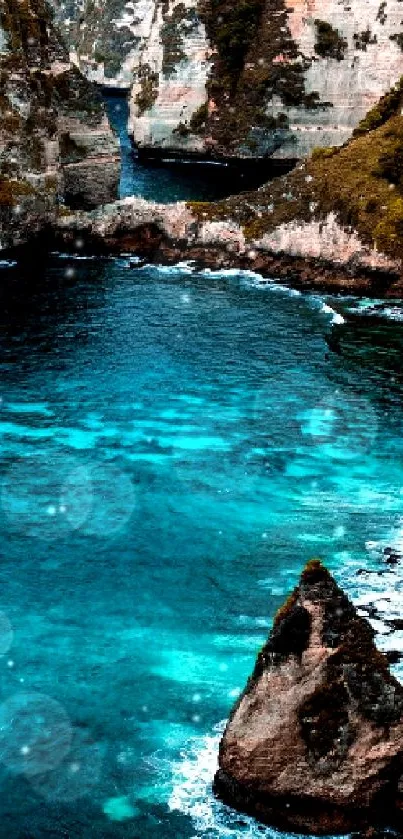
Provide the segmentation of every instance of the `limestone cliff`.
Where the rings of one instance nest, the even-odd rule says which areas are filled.
[[[346,141],[366,112],[399,78],[403,69],[403,18],[400,0],[370,0],[352,3],[333,0],[208,0],[167,0],[156,4],[153,22],[148,35],[139,47],[139,65],[136,71],[131,100],[131,132],[140,148],[196,151],[218,156],[271,156],[291,159],[303,157],[317,146],[339,145]]]
[[[387,661],[375,648],[373,631],[369,623],[361,617],[319,561],[313,561],[305,568],[298,586],[276,617],[270,637],[258,656],[254,671],[232,712],[220,745],[218,772],[215,779],[215,791],[224,801],[269,823],[300,832],[320,834],[344,833],[363,827],[390,826],[397,820],[401,802],[400,784],[403,771],[403,688],[389,672]]]
[[[101,100],[93,87],[69,61],[66,50],[56,32],[49,9],[44,0],[0,0],[0,75],[1,79],[0,114],[0,247],[4,248],[24,241],[55,217],[56,209],[64,205],[88,208],[117,197],[119,170],[118,143],[108,123]]]
[[[215,156],[301,158],[318,146],[339,145],[345,142],[369,108],[398,80],[403,71],[403,14],[400,0],[281,0],[52,0],[58,21],[71,48],[71,56],[88,77],[113,86],[131,88],[130,132],[141,150],[154,153],[192,153]]]
[[[179,203],[175,205],[158,205],[139,199],[127,199],[98,212],[63,218],[59,220],[59,232],[65,244],[74,241],[78,234],[86,238],[89,247],[142,253],[150,259],[165,261],[191,259],[216,267],[237,267],[253,269],[270,277],[282,277],[295,286],[337,289],[376,296],[403,297],[403,80],[391,90],[367,115],[357,128],[354,137],[343,146],[319,150],[290,173],[267,184],[257,190],[214,203]]]
[[[155,10],[155,0],[51,0],[57,23],[69,48],[71,59],[89,79],[98,83],[118,89],[129,89],[133,82],[133,75],[137,70],[141,46],[146,42],[149,37]]]

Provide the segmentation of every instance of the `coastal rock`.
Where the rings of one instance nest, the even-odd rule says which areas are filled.
[[[213,0],[176,0],[157,6],[153,25],[139,50],[139,67],[131,98],[131,128],[135,144],[150,151],[192,151],[218,157],[270,157],[286,159],[303,158],[317,146],[342,145],[368,110],[399,78],[402,72],[402,16],[400,0],[390,0],[381,6],[377,0],[348,4],[333,0],[257,0],[217,3]],[[139,98],[138,84],[149,85],[150,74],[153,79],[153,96]]]
[[[129,90],[133,81],[133,74],[138,66],[141,46],[148,40],[156,8],[156,0],[107,0],[102,3],[98,0],[83,2],[79,0],[51,0],[58,26],[69,48],[70,60],[77,65],[89,80],[119,90]]]
[[[90,79],[117,88],[130,88],[130,132],[142,152],[154,155],[183,154],[222,157],[300,159],[316,148],[343,144],[369,109],[403,74],[401,0],[358,0],[353,4],[334,0],[234,0],[129,0],[87,0],[53,0],[56,16],[70,48],[70,57]]]
[[[374,629],[357,611],[321,563],[313,560],[304,569],[298,586],[276,616],[271,634],[258,656],[253,674],[232,712],[220,745],[218,770],[214,784],[216,794],[225,802],[266,822],[284,829],[317,834],[341,833],[395,821],[402,803],[403,743],[403,687],[390,673],[386,659],[374,646]]]
[[[179,202],[174,205],[157,204],[136,198],[129,198],[94,212],[61,217],[58,221],[57,235],[65,246],[73,246],[76,238],[85,239],[87,247],[102,251],[127,251],[141,254],[152,261],[173,262],[187,258],[210,267],[251,269],[268,277],[284,278],[286,282],[296,287],[349,292],[376,297],[403,297],[403,210],[401,157],[403,153],[402,82],[390,91],[366,116],[350,141],[341,148],[322,150],[284,176],[268,183],[256,190],[216,202]]]
[[[89,208],[117,197],[120,167],[119,146],[106,117],[102,100],[94,87],[71,63],[55,28],[50,10],[44,0],[27,0],[23,3],[13,0],[0,0],[0,75],[2,83],[0,102],[0,248],[4,249],[22,243],[55,219],[57,211],[65,206]]]

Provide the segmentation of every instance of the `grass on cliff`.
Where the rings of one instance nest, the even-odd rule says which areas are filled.
[[[319,149],[304,163],[288,175],[274,180],[258,190],[212,204],[194,203],[190,205],[200,220],[232,218],[240,224],[249,240],[256,240],[280,225],[296,221],[322,220],[331,212],[336,213],[343,227],[355,230],[363,242],[393,258],[403,259],[403,78],[398,85],[382,99],[357,128],[352,139],[341,148]]]

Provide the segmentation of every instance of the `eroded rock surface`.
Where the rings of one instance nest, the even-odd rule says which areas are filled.
[[[0,249],[24,242],[47,223],[54,221],[57,210],[64,206],[89,208],[117,197],[120,167],[118,142],[109,125],[100,96],[95,89],[70,62],[66,50],[56,31],[49,8],[44,0],[0,0],[0,76],[1,80],[0,111]]]
[[[129,198],[95,212],[58,219],[58,235],[66,246],[83,237],[91,249],[136,252],[154,261],[171,262],[186,259],[217,268],[237,267],[251,269],[271,278],[282,277],[293,286],[345,291],[369,296],[402,298],[403,294],[403,188],[401,159],[403,154],[402,82],[396,86],[368,113],[347,145],[318,152],[290,173],[255,190],[214,203],[194,202],[162,205],[135,198]]]
[[[301,158],[319,146],[342,145],[368,110],[399,79],[403,69],[401,0],[368,0],[364,3],[341,3],[337,0],[249,0],[245,2],[225,0],[169,0],[156,3],[151,25],[139,40],[137,61],[133,62],[134,78],[131,100],[131,130],[138,147],[156,151],[191,151],[215,156]]]
[[[215,791],[225,802],[266,822],[301,832],[321,834],[344,832],[397,820],[401,801],[401,778],[403,771],[403,687],[389,672],[387,660],[374,646],[374,631],[366,620],[362,618],[320,562],[314,560],[306,566],[298,586],[276,617],[270,637],[258,656],[254,671],[232,713],[221,741]]]

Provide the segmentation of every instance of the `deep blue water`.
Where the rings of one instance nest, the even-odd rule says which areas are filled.
[[[320,554],[355,598],[366,598],[368,583],[355,571],[380,567],[378,545],[400,544],[403,497],[402,438],[401,324],[387,321],[372,330],[333,323],[334,315],[321,298],[294,294],[278,286],[258,287],[252,275],[197,273],[183,267],[128,269],[126,260],[74,260],[53,257],[34,278],[28,268],[1,270],[1,411],[0,724],[1,834],[12,839],[103,837],[153,839],[217,839],[276,835],[214,803],[210,790],[220,726],[244,684],[274,614],[308,558]],[[402,581],[397,575],[390,585],[399,597]],[[328,347],[337,338],[338,353]]]
[[[126,130],[128,115],[128,104],[125,96],[115,95],[104,96],[109,118],[120,140],[121,154],[121,166],[120,197],[139,196],[152,200],[170,203],[181,200],[217,200],[226,196],[259,186],[271,177],[269,163],[257,162],[251,167],[244,168],[232,166],[228,167],[214,163],[207,163],[183,160],[174,165],[155,164],[141,162],[133,149]]]

